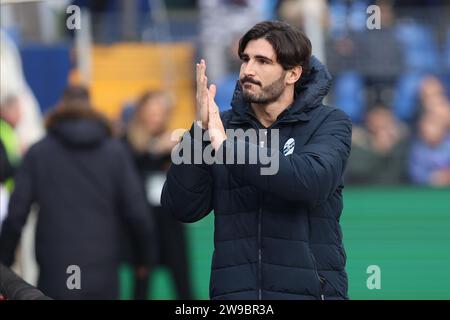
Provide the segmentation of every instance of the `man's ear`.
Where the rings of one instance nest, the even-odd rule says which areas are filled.
[[[293,84],[297,82],[300,78],[303,70],[301,66],[297,66],[287,71],[286,80],[287,84]]]

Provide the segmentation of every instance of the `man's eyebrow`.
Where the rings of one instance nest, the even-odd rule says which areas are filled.
[[[261,55],[255,55],[255,58],[265,60],[269,62],[273,62],[273,60],[265,56]]]
[[[255,58],[258,59],[264,60],[271,63],[273,62],[273,60],[265,56],[261,55],[255,55]],[[246,53],[243,53],[241,54],[240,55],[241,60],[243,58],[247,58],[250,56]]]

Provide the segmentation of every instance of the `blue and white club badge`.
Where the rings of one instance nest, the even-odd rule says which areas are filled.
[[[287,156],[293,153],[295,146],[295,140],[292,138],[291,138],[287,140],[283,148],[283,153],[286,157]]]

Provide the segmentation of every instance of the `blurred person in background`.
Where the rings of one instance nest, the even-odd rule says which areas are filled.
[[[20,146],[20,152],[24,152],[29,146],[44,136],[44,130],[40,110],[37,101],[29,87],[25,79],[23,70],[21,57],[18,49],[15,44],[5,31],[0,30],[0,76],[1,80],[0,85],[0,103],[4,103],[9,97],[15,97],[15,102],[20,109],[21,116],[15,128]]]
[[[0,102],[0,232],[1,230],[2,222],[6,216],[9,197],[13,189],[13,177],[20,160],[20,148],[18,138],[14,130],[20,120],[21,112],[17,97],[11,96]]]
[[[427,112],[419,121],[419,130],[418,137],[413,141],[409,163],[409,170],[412,181],[416,184],[434,186],[450,186],[450,133],[447,125],[443,119]]]
[[[409,172],[412,182],[423,185],[438,186],[450,186],[450,103],[442,84],[436,77],[430,76],[425,78],[422,82],[420,90],[420,95],[422,106],[422,115],[418,122],[418,132],[417,137],[413,140],[409,161]]]
[[[150,241],[151,227],[151,219],[148,214],[148,207],[131,159],[121,143],[112,139],[108,122],[100,115],[92,109],[87,88],[74,86],[66,89],[58,106],[49,114],[46,122],[48,133],[44,138],[30,148],[26,154],[16,176],[15,187],[8,208],[8,215],[4,223],[0,237],[0,261],[9,266],[13,263],[15,250],[21,235],[22,229],[32,205],[36,203],[39,207],[36,235],[36,259],[40,268],[38,288],[51,297],[57,299],[118,299],[118,268],[120,261],[120,231],[123,224],[128,224],[133,232],[133,245],[137,248],[139,265],[146,267],[149,263],[148,246]],[[79,289],[68,289],[68,267],[74,265],[80,268]]]
[[[161,205],[160,201],[162,189],[166,178],[166,174],[171,162],[171,152],[176,143],[171,140],[171,133],[167,130],[173,104],[169,96],[165,92],[150,91],[143,94],[139,99],[127,128],[124,141],[133,158],[141,179],[142,184],[146,191],[151,210],[146,213],[153,216],[155,224],[156,245],[151,248],[155,250],[157,258],[151,270],[159,266],[167,267],[174,280],[177,298],[184,300],[192,299],[192,292],[189,267],[185,226],[180,222],[174,219]],[[135,299],[143,300],[148,298],[149,274],[141,273],[135,273]]]
[[[396,120],[391,110],[383,106],[376,106],[368,111],[366,116],[365,127],[355,127],[353,131],[352,140],[352,149],[347,168],[346,177],[346,181],[350,184],[391,185],[399,185],[407,182],[407,175],[408,139],[408,131],[406,127]]]
[[[395,14],[390,0],[380,0],[373,3],[377,5],[380,13],[379,20],[379,29],[367,29],[368,16],[366,12],[367,4],[363,1],[335,1],[346,8],[335,9],[331,11],[330,20],[329,38],[327,42],[327,59],[331,72],[335,78],[335,89],[333,93],[333,97],[338,106],[348,113],[354,123],[364,122],[365,106],[381,105],[394,106],[395,91],[399,77],[404,70],[404,56],[401,45],[395,35],[396,25]],[[357,7],[351,8],[356,3],[360,3]]]
[[[17,103],[20,109],[20,120],[15,127],[14,130],[17,136],[17,144],[20,156],[33,144],[44,136],[45,132],[42,117],[37,99],[27,83],[22,63],[22,57],[16,44],[6,31],[3,29],[0,30],[0,103],[4,103],[5,99],[13,96],[17,98]],[[13,268],[20,273],[22,277],[31,283],[36,285],[37,273],[37,266],[33,252],[36,214],[33,210],[25,226],[16,262]],[[15,14],[10,16],[11,20],[16,22],[17,16],[20,10],[16,8]],[[29,20],[23,19],[28,22],[23,25],[30,26],[29,31],[33,30],[34,23],[28,24]],[[7,201],[1,201],[0,206],[7,207]],[[31,15],[31,19],[35,20],[35,16]],[[28,4],[20,4],[19,6],[26,5]],[[2,23],[6,21],[2,18]]]
[[[367,89],[367,104],[372,105],[379,104],[392,105],[393,101],[393,93],[399,76],[403,70],[403,54],[401,46],[395,36],[395,15],[391,0],[380,0],[375,3],[379,6],[381,15],[380,18],[381,23],[380,28],[371,30],[363,29],[364,31],[356,36],[356,44],[357,58],[358,69],[364,77]]]
[[[420,90],[420,98],[422,110],[422,113],[430,113],[434,115],[438,118],[442,118],[447,124],[448,128],[450,128],[450,101],[445,88],[442,82],[436,77],[432,76],[427,76],[429,77],[425,77],[421,83]]]

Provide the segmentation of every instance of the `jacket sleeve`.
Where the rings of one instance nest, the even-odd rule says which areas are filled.
[[[0,143],[0,183],[2,183],[14,175],[15,171],[14,167],[10,162],[8,158],[6,150],[1,140]]]
[[[163,207],[179,220],[183,222],[194,222],[200,220],[211,212],[212,208],[212,197],[213,181],[209,166],[203,162],[205,160],[201,156],[208,144],[202,141],[201,136],[206,132],[194,123],[190,131],[186,133],[181,141],[177,146],[172,154],[172,160],[174,159],[173,155],[176,154],[185,160],[180,163],[173,163],[168,171],[161,198],[161,202]],[[195,154],[198,155],[201,161],[197,162],[194,158],[189,157]]]
[[[46,296],[40,291],[36,288],[26,282],[7,267],[0,263],[0,294],[2,294],[9,300],[52,300],[50,297]]]
[[[278,172],[272,175],[261,175],[261,169],[268,166],[262,165],[260,159],[254,164],[237,165],[237,150],[245,149],[246,155],[252,154],[258,154],[258,146],[242,140],[231,141],[227,140],[222,144],[224,155],[234,149],[232,154],[235,158],[233,164],[227,164],[227,168],[236,176],[266,192],[271,193],[290,201],[296,201],[308,203],[312,207],[326,200],[336,189],[340,185],[342,177],[351,148],[351,122],[343,112],[335,109],[323,122],[300,152],[285,157],[279,150],[271,149],[266,149],[270,155],[270,159],[278,159]]]
[[[135,263],[142,265],[149,265],[153,258],[151,250],[154,239],[154,222],[151,213],[151,209],[147,201],[141,181],[132,161],[131,157],[126,150],[123,145],[119,144],[120,150],[118,157],[119,168],[117,168],[120,179],[118,180],[119,191],[120,211],[124,222],[127,228],[125,228],[129,233],[133,247],[135,248]]]
[[[36,189],[33,177],[34,156],[32,147],[25,156],[22,163],[17,172],[15,179],[15,183],[14,190],[11,196],[8,207],[8,214],[1,227],[0,242],[0,261],[9,267],[13,262],[16,248],[21,236],[22,229],[28,217],[31,206],[34,202]]]

